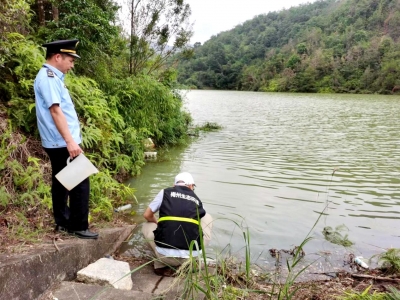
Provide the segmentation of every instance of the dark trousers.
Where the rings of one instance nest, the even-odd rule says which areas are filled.
[[[68,148],[44,148],[50,159],[52,168],[52,196],[53,212],[56,224],[74,231],[84,230],[88,229],[89,201],[90,187],[89,178],[86,179],[79,184],[70,191],[69,191],[56,179],[55,175],[64,168],[67,164],[66,162],[69,156]],[[69,207],[68,204],[68,196],[69,198]]]

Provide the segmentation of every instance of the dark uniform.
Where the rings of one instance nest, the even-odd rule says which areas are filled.
[[[170,188],[164,189],[164,194],[161,206],[159,212],[159,217],[157,229],[154,232],[156,246],[167,248],[190,250],[189,248],[191,241],[197,241],[200,249],[201,249],[199,226],[200,219],[206,214],[201,201],[191,189],[185,186],[175,186]]]

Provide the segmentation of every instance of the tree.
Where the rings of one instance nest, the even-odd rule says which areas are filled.
[[[40,26],[45,26],[45,16],[44,1],[42,0],[36,0],[37,10],[38,21]]]
[[[294,54],[295,55],[292,55],[289,59],[286,64],[286,67],[293,69],[301,62],[301,60],[299,56]]]
[[[80,42],[78,48],[78,52],[83,59],[78,61],[75,66],[76,72],[96,79],[101,84],[111,76],[115,77],[119,75],[114,70],[115,62],[111,63],[112,58],[117,57],[126,50],[126,44],[119,35],[121,30],[116,24],[118,11],[119,7],[111,0],[71,0],[67,1],[52,1],[57,4],[58,15],[55,19],[54,10],[55,5],[45,7],[46,20],[45,25],[41,27],[39,23],[35,24],[38,28],[38,37],[44,42],[48,42],[53,40],[77,38]]]
[[[179,80],[182,84],[189,78],[198,80],[197,86],[220,88],[278,91],[305,91],[368,93],[391,93],[394,84],[397,90],[400,83],[397,79],[400,74],[396,66],[400,59],[393,55],[400,47],[400,2],[391,0],[321,0],[290,9],[258,16],[239,25],[231,30],[220,33],[193,49],[195,56],[191,59],[180,62],[178,66]],[[243,68],[232,70],[232,66],[239,62]]]
[[[13,97],[22,93],[32,94],[29,84],[29,79],[26,81],[26,69],[32,68],[33,64],[27,64],[26,61],[32,61],[31,55],[37,55],[35,48],[31,41],[26,41],[23,35],[27,35],[31,29],[29,25],[32,14],[30,10],[29,3],[23,0],[5,0],[0,7],[0,103],[9,101]],[[18,81],[22,78],[25,84],[23,89],[18,85]],[[18,65],[26,63],[16,71],[15,70]]]
[[[129,0],[130,20],[130,42],[129,73],[135,75],[141,73],[150,74],[164,66],[168,58],[178,51],[186,49],[192,35],[191,26],[188,21],[191,11],[189,4],[185,3],[185,0]]]
[[[301,55],[303,54],[307,54],[308,52],[308,51],[307,47],[305,43],[301,43],[296,46],[297,50],[297,54]]]
[[[27,34],[29,31],[29,22],[31,18],[31,13],[29,10],[29,2],[22,0],[2,0],[0,8],[0,41],[3,41],[7,39],[7,34],[14,32],[22,34]]]

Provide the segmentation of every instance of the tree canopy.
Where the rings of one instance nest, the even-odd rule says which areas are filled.
[[[391,0],[323,0],[305,4],[285,10],[260,15],[230,30],[214,36],[202,45],[197,44],[193,49],[194,57],[182,60],[179,65],[179,82],[194,88],[207,88],[264,91],[307,92],[366,93],[390,93],[400,88],[400,53],[400,2]]]

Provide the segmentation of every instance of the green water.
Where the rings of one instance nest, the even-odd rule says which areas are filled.
[[[142,222],[141,214],[160,189],[172,185],[174,176],[181,171],[191,172],[197,184],[196,194],[202,199],[206,210],[215,218],[212,247],[219,250],[229,244],[233,252],[240,252],[244,244],[242,234],[233,221],[241,223],[251,231],[252,252],[264,256],[270,248],[287,249],[299,244],[311,229],[321,212],[325,213],[311,234],[315,239],[307,245],[309,252],[328,251],[334,253],[348,251],[368,257],[384,248],[400,246],[400,98],[396,96],[353,95],[286,94],[219,91],[191,91],[186,93],[185,108],[190,111],[196,124],[215,122],[223,126],[222,130],[205,134],[186,147],[173,149],[161,155],[157,161],[149,162],[141,175],[128,182],[139,190],[136,195],[140,203],[135,207],[139,215],[134,221]],[[348,230],[341,232],[356,244],[350,250],[327,242],[321,232],[325,226],[335,227],[344,224]]]

